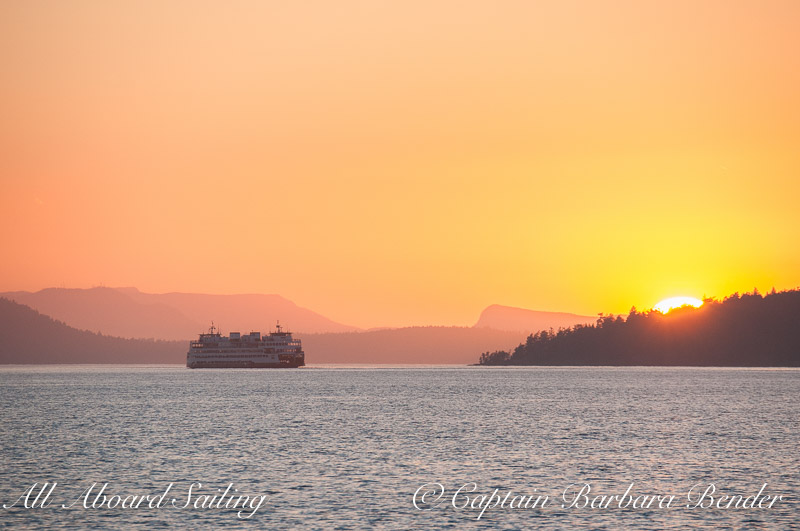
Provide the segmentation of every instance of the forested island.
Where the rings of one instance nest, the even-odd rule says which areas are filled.
[[[724,366],[747,367],[800,367],[800,289],[777,292],[773,291],[763,297],[757,290],[740,296],[738,292],[720,301],[707,298],[699,309],[687,306],[663,314],[658,311],[637,312],[633,307],[628,316],[600,316],[594,325],[578,325],[564,329],[541,331],[531,335],[511,352],[503,351],[485,352],[480,356],[479,365],[600,366]]]

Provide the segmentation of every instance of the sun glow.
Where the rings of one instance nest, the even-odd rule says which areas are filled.
[[[668,313],[670,310],[688,305],[696,308],[702,306],[703,301],[696,298],[683,296],[679,296],[666,299],[661,301],[652,308],[663,313]]]

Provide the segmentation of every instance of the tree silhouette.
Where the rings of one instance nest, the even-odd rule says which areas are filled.
[[[479,365],[615,365],[712,366],[800,366],[800,289],[778,292],[774,290],[764,297],[757,290],[741,295],[735,293],[721,301],[706,297],[701,307],[684,306],[663,314],[657,311],[638,312],[634,306],[627,317],[599,314],[595,325],[578,325],[565,329],[541,331],[531,335],[510,353],[503,351],[481,354]]]

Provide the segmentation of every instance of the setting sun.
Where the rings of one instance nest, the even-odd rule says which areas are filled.
[[[675,308],[679,308],[688,305],[696,308],[702,306],[703,301],[692,297],[679,296],[666,299],[656,304],[656,305],[652,308],[663,313],[666,313]]]

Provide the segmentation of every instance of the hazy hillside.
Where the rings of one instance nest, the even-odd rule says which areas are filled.
[[[124,339],[106,336],[87,331],[77,330],[27,307],[0,297],[0,363],[8,364],[97,363],[153,364],[176,363],[185,363],[186,342]]]
[[[464,327],[410,327],[403,328],[354,333],[301,335],[306,356],[306,361],[311,364],[328,363],[448,364],[471,364],[476,362],[476,353],[489,349],[508,348],[525,338],[523,333]]]
[[[579,324],[595,323],[596,317],[586,316],[571,313],[538,311],[499,305],[491,305],[482,312],[478,321],[474,326],[478,328],[493,328],[498,330],[519,331],[528,333],[543,330],[564,328]]]
[[[127,295],[111,288],[73,289],[49,288],[34,293],[26,292],[8,292],[0,295],[6,298],[31,307],[40,312],[61,321],[74,328],[120,337],[170,339],[186,339],[200,331],[199,324],[182,313],[178,309],[161,304],[141,304]]]
[[[107,363],[144,364],[153,363],[184,364],[189,341],[161,341],[116,338],[76,329],[25,306],[0,297],[0,363],[46,364],[51,363]],[[520,341],[524,335],[518,333],[461,327],[416,327],[368,332],[302,335],[307,364],[335,363],[397,363],[464,364],[474,362],[475,353],[481,350],[507,348]]]
[[[0,293],[4,297],[26,305],[76,328],[100,332],[104,334],[121,337],[187,340],[206,330],[212,320],[227,331],[265,331],[279,319],[294,330],[315,333],[352,331],[356,328],[337,323],[276,295],[215,295],[178,293],[158,294],[143,293],[134,288],[112,288],[98,287],[89,289],[50,288],[35,292],[14,292]]]
[[[163,304],[176,309],[196,322],[200,323],[200,330],[205,331],[212,319],[225,331],[266,331],[274,326],[278,320],[284,325],[295,331],[309,333],[349,332],[359,328],[338,323],[308,309],[298,306],[293,302],[278,295],[260,294],[244,294],[222,295],[181,293],[150,294],[141,292],[133,288],[118,288],[118,290],[130,296],[133,300],[145,304]],[[199,331],[195,330],[189,337],[193,337]]]
[[[689,306],[662,314],[656,310],[643,313],[632,311],[627,318],[607,316],[599,319],[595,325],[576,327],[554,333],[542,332],[530,336],[512,351],[484,352],[479,362],[488,365],[610,365],[795,367],[800,366],[800,328],[797,321],[800,316],[800,289],[761,296],[757,292],[740,296],[736,293],[722,301],[707,300],[698,309]]]

